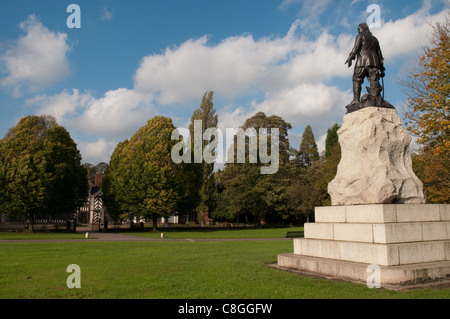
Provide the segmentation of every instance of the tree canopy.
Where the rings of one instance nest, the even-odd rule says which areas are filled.
[[[280,180],[286,176],[282,173],[283,167],[289,163],[290,150],[288,138],[288,132],[291,128],[291,124],[284,121],[281,117],[275,116],[267,116],[263,113],[259,112],[247,120],[242,127],[242,130],[255,129],[247,132],[253,132],[257,136],[245,136],[245,163],[238,163],[237,158],[237,138],[235,135],[235,142],[231,147],[235,148],[233,153],[235,157],[233,163],[228,163],[222,171],[217,174],[217,182],[223,190],[219,196],[218,206],[214,216],[220,218],[224,218],[229,220],[254,221],[270,222],[272,220],[277,220],[282,213],[284,205],[284,199],[282,195],[286,184]],[[274,174],[269,174],[265,175],[261,173],[261,167],[267,165],[259,161],[250,161],[250,139],[254,138],[256,142],[255,144],[259,146],[260,133],[260,129],[267,129],[267,134],[271,134],[270,129],[278,129],[279,133],[279,154],[277,154],[279,165],[278,171]],[[267,144],[268,154],[273,151],[272,139],[268,139]]]
[[[59,126],[54,118],[50,116],[27,116],[19,121],[19,123],[6,134],[5,138],[0,141],[0,207],[0,211],[9,212],[20,218],[27,219],[32,223],[37,218],[53,218],[66,216],[75,213],[76,209],[84,203],[88,194],[87,171],[81,164],[81,156],[76,145],[65,128]]]
[[[168,217],[183,209],[190,203],[188,199],[199,195],[188,192],[189,188],[184,184],[189,182],[189,172],[185,169],[190,166],[176,164],[172,161],[171,154],[172,149],[176,142],[171,139],[172,133],[175,129],[170,118],[155,116],[130,139],[118,144],[113,154],[105,175],[104,194],[105,204],[109,212],[116,214],[120,212],[127,212],[139,216],[153,218],[153,228],[156,229],[157,217]]]
[[[418,156],[413,157],[415,161],[420,161],[424,164],[415,164],[418,176],[424,183],[429,203],[450,203],[450,77],[450,14],[448,14],[445,21],[433,26],[433,34],[429,45],[424,48],[424,52],[419,61],[418,69],[412,72],[406,81],[402,82],[407,98],[407,111],[405,115],[406,124],[411,133],[418,137],[417,141],[422,147]]]

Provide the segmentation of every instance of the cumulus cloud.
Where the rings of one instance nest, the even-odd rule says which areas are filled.
[[[411,15],[399,20],[385,22],[380,29],[376,29],[372,30],[374,35],[378,37],[386,59],[394,60],[399,57],[409,54],[414,53],[428,42],[428,37],[432,31],[430,25],[440,21],[444,21],[446,15],[448,11],[444,10],[441,12],[434,15],[430,15],[431,1],[424,1],[424,7]]]
[[[269,115],[279,115],[296,127],[291,139],[296,147],[301,138],[298,128],[306,124],[311,124],[318,138],[321,150],[326,131],[331,125],[342,120],[346,106],[351,100],[351,77],[353,70],[345,67],[344,63],[353,46],[355,34],[342,34],[336,37],[325,29],[310,37],[302,32],[302,21],[296,20],[286,34],[281,36],[271,36],[257,39],[248,34],[226,38],[212,45],[211,37],[206,35],[197,39],[191,39],[177,46],[168,47],[163,53],[147,55],[141,60],[134,77],[134,86],[129,89],[121,88],[109,91],[99,98],[95,98],[89,92],[65,91],[55,96],[42,96],[29,100],[29,104],[39,105],[39,112],[54,115],[69,127],[97,137],[99,141],[82,145],[85,158],[95,157],[95,151],[102,150],[108,153],[112,147],[111,140],[122,140],[129,137],[150,118],[156,114],[167,115],[188,105],[192,106],[206,91],[215,90],[215,100],[224,104],[215,103],[219,118],[219,128],[225,132],[226,128],[237,128],[258,111],[262,111]],[[427,40],[426,36],[430,29],[426,21],[443,19],[445,12],[432,16],[426,2],[422,9],[406,18],[384,23],[381,29],[373,30],[375,35],[379,37],[388,63],[394,63],[407,54],[414,54]],[[348,90],[342,90],[331,81],[342,78],[348,79]],[[177,114],[180,123],[189,122]],[[286,5],[292,4],[297,0],[286,0]],[[254,102],[243,106],[245,100]],[[324,7],[328,1],[319,1]],[[317,12],[323,9],[319,6]]]
[[[100,138],[95,142],[87,142],[77,141],[78,148],[79,148],[83,158],[83,163],[96,163],[103,162],[108,163],[113,152],[117,144],[117,143]]]
[[[89,93],[82,93],[77,89],[73,89],[72,92],[66,90],[56,95],[52,96],[42,95],[32,98],[26,100],[26,105],[31,106],[35,105],[39,106],[38,114],[48,114],[54,116],[60,124],[65,125],[71,117],[76,116],[77,109],[83,108],[93,101],[93,99]]]
[[[330,87],[320,83],[321,84],[301,84],[295,87],[282,90],[273,94],[268,94],[265,100],[261,104],[254,103],[255,110],[262,111],[268,114],[273,114],[281,116],[282,118],[289,119],[292,125],[298,125],[312,118],[331,113],[336,114],[336,110],[342,110],[344,106],[348,104],[352,97],[349,92],[343,92],[334,86]]]
[[[4,65],[8,75],[4,78],[0,79],[0,84],[4,87],[8,87],[12,88],[15,96],[20,96],[24,88],[33,92],[37,91],[54,84],[66,78],[70,73],[70,69],[67,55],[70,50],[66,34],[62,33],[52,32],[41,23],[35,15],[30,15],[26,21],[20,23],[20,27],[25,33],[0,57],[0,62]]]
[[[97,99],[93,99],[91,103],[85,107],[81,116],[76,119],[75,127],[84,132],[89,132],[92,134],[107,136],[121,136],[134,133],[136,129],[143,125],[154,115],[154,111],[151,106],[152,97],[129,89],[120,88],[116,90],[112,90],[105,93],[104,97]]]
[[[249,90],[260,82],[269,71],[268,69],[289,51],[289,47],[283,45],[282,41],[273,41],[264,39],[256,42],[251,35],[245,36],[228,38],[215,46],[208,46],[208,36],[195,40],[189,40],[177,48],[167,48],[164,54],[147,56],[143,59],[135,76],[135,88],[138,90],[151,92],[158,95],[157,99],[159,103],[163,105],[180,102],[187,99],[197,98],[206,90],[214,89],[218,94],[232,98]]]
[[[47,114],[55,116],[60,124],[79,131],[85,134],[114,138],[120,138],[134,133],[138,128],[146,123],[155,113],[152,107],[152,97],[146,94],[142,94],[132,90],[122,88],[106,92],[102,98],[95,98],[88,92],[81,93],[76,88],[72,92],[64,91],[59,94],[51,96],[40,96],[36,98],[27,100],[28,105],[38,106],[38,114]]]
[[[149,55],[143,58],[135,76],[135,89],[139,91],[148,92],[155,95],[158,103],[164,105],[178,103],[198,97],[207,90],[215,90],[216,94],[231,99],[244,94],[257,94],[280,88],[297,83],[305,83],[313,81],[320,81],[337,76],[343,76],[347,74],[342,65],[346,58],[344,52],[351,44],[351,36],[342,36],[336,39],[325,31],[317,40],[311,40],[304,36],[298,36],[299,21],[296,21],[284,37],[269,37],[256,40],[250,35],[228,38],[216,45],[209,45],[209,38],[205,36],[196,40],[190,40],[175,48],[167,48],[164,54]]]

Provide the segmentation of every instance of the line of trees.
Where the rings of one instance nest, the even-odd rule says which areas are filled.
[[[255,128],[254,132],[260,132],[259,128],[271,129],[279,129],[279,169],[276,174],[268,175],[261,174],[261,160],[254,164],[249,162],[249,136],[246,137],[246,163],[238,164],[236,159],[222,170],[214,171],[214,164],[203,163],[194,163],[192,151],[190,163],[175,164],[171,158],[171,148],[180,141],[172,141],[171,134],[175,129],[170,118],[157,116],[152,119],[129,140],[119,143],[106,170],[103,186],[104,200],[109,213],[115,220],[123,216],[140,216],[152,219],[154,229],[158,217],[169,217],[176,212],[180,214],[190,214],[195,210],[202,219],[205,213],[217,220],[256,223],[300,223],[313,215],[314,207],[329,204],[330,200],[327,193],[327,185],[334,178],[340,157],[340,149],[337,139],[338,124],[329,129],[325,156],[320,157],[311,127],[306,127],[299,150],[290,148],[288,135],[291,125],[278,116],[267,116],[261,111],[245,121],[243,129]],[[194,137],[194,121],[202,120],[202,134],[208,129],[217,127],[218,117],[213,107],[213,92],[207,92],[203,97],[200,106],[192,115],[189,131]],[[215,137],[203,141],[202,152],[209,146]],[[271,141],[269,140],[267,152],[271,153]],[[207,150],[213,153],[217,154],[217,150]],[[194,148],[191,140],[190,151]],[[236,148],[236,138],[232,147]]]
[[[172,141],[172,133],[175,128],[170,118],[159,116],[154,117],[129,140],[119,143],[111,157],[109,165],[102,163],[95,167],[81,164],[81,156],[68,131],[51,116],[26,116],[0,140],[0,213],[8,213],[17,220],[32,222],[37,219],[49,219],[64,218],[72,214],[85,202],[88,192],[88,175],[100,170],[105,173],[103,188],[104,200],[110,215],[115,219],[126,213],[152,218],[156,229],[157,217],[168,217],[174,213],[189,214],[193,211],[206,212],[217,220],[257,223],[289,223],[300,224],[311,219],[315,207],[330,205],[330,198],[327,192],[328,183],[334,178],[341,156],[337,133],[340,125],[335,124],[328,130],[325,153],[319,156],[311,126],[306,127],[298,150],[289,146],[288,135],[291,125],[279,116],[268,116],[260,112],[245,121],[242,129],[254,128],[253,132],[260,132],[260,128],[279,130],[279,171],[274,175],[261,175],[262,162],[250,163],[247,138],[246,156],[247,160],[244,164],[229,163],[221,170],[215,172],[213,164],[195,163],[191,155],[191,163],[175,164],[171,157],[172,148],[184,138]],[[434,32],[430,45],[425,48],[417,69],[402,83],[408,98],[408,110],[405,115],[406,125],[418,139],[421,149],[413,158],[413,166],[417,175],[424,183],[430,203],[450,203],[450,116],[449,95],[450,61],[449,14],[446,20],[433,26]],[[195,120],[202,120],[202,131],[217,127],[218,117],[213,107],[213,92],[206,92],[199,108],[192,114],[190,129],[192,136]],[[214,135],[208,140],[204,140],[202,148],[210,147]],[[270,138],[267,152],[271,152]],[[214,154],[218,150],[208,150]]]
[[[267,175],[261,175],[259,169],[262,163],[252,164],[227,164],[224,169],[216,173],[216,181],[218,186],[217,203],[213,216],[220,220],[233,220],[238,222],[255,223],[284,223],[301,224],[312,219],[315,206],[331,205],[331,200],[327,192],[327,185],[334,178],[340,158],[340,147],[336,138],[339,125],[335,124],[329,129],[326,147],[326,155],[320,156],[311,127],[308,125],[304,131],[302,141],[299,149],[290,148],[287,138],[291,125],[278,116],[267,117],[264,113],[258,113],[245,122],[243,128],[254,127],[278,128],[280,132],[280,166],[277,174]]]

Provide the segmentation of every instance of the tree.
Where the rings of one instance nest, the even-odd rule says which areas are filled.
[[[0,183],[1,187],[0,196],[0,211],[10,212],[18,218],[27,219],[33,225],[35,218],[52,218],[73,215],[78,207],[82,205],[88,194],[87,177],[87,171],[81,164],[81,156],[75,143],[71,138],[69,133],[50,116],[29,116],[20,120],[14,128],[10,129],[4,139],[0,141]]]
[[[311,166],[313,162],[319,160],[319,155],[318,150],[312,130],[310,125],[307,125],[303,134],[302,140],[298,154],[298,159],[303,165],[307,166]]]
[[[171,152],[176,142],[170,139],[175,128],[170,118],[155,116],[130,139],[118,144],[112,156],[105,178],[105,188],[107,208],[117,215],[121,213],[132,213],[136,216],[141,216],[151,218],[153,222],[153,228],[156,232],[158,216],[167,218],[181,209],[181,204],[185,203],[186,189],[184,183],[187,179],[184,169],[187,166],[176,164],[172,161]]]
[[[125,202],[126,194],[126,187],[124,178],[120,177],[121,170],[123,167],[121,164],[124,159],[126,147],[128,143],[128,139],[117,145],[112,155],[111,156],[110,163],[105,171],[105,176],[103,180],[102,189],[103,194],[102,199],[110,217],[114,220],[120,220],[119,216],[127,210]]]
[[[289,169],[288,184],[286,188],[285,194],[288,205],[288,211],[289,213],[296,223],[303,221],[305,217],[307,222],[309,222],[314,213],[316,194],[314,186],[315,182],[316,163],[315,163],[310,166],[305,166],[294,160],[290,165]]]
[[[214,191],[215,187],[214,178],[214,163],[207,163],[204,161],[201,163],[194,163],[189,165],[185,170],[190,170],[191,180],[195,182],[190,186],[194,188],[194,196],[191,200],[195,200],[196,189],[200,186],[200,198],[197,206],[202,211],[207,210],[209,212],[214,204]],[[195,110],[191,118],[191,123],[189,129],[190,129],[191,137],[194,137],[194,133],[195,121],[201,121],[201,129],[202,137],[207,129],[213,128],[217,128],[218,122],[218,116],[213,108],[214,106],[213,101],[214,91],[204,93],[199,109]],[[202,140],[202,146],[201,150],[202,154],[205,149],[213,140],[212,138],[208,140]],[[218,150],[211,150],[211,153],[215,153]],[[191,147],[192,151],[195,148]]]
[[[331,199],[328,193],[328,185],[334,178],[337,172],[337,168],[341,158],[341,150],[337,135],[339,128],[339,124],[334,124],[328,131],[326,142],[326,154],[324,158],[314,161],[311,165],[305,166],[301,161],[293,161],[290,166],[289,185],[286,191],[286,195],[288,199],[288,208],[291,214],[298,220],[303,220],[303,215],[308,223],[314,215],[315,207],[322,206],[331,206]]]
[[[335,123],[332,127],[328,129],[327,134],[325,146],[325,159],[328,159],[333,153],[333,149],[335,145],[339,143],[339,139],[338,132],[341,126],[339,124]]]
[[[47,163],[46,170],[49,174],[46,187],[46,192],[51,194],[49,198],[48,207],[49,214],[54,214],[58,212],[70,214],[83,205],[88,194],[87,172],[81,164],[81,156],[74,141],[72,139],[66,129],[61,126],[57,126],[47,131],[43,140]]]
[[[223,171],[218,173],[217,177],[223,190],[219,197],[219,203],[214,216],[220,218],[251,221],[256,221],[265,222],[278,219],[283,215],[285,205],[283,195],[286,185],[282,179],[287,175],[282,173],[283,167],[289,163],[290,150],[287,135],[292,126],[280,117],[276,116],[267,117],[264,113],[260,112],[246,120],[242,128],[245,131],[252,129],[248,132],[253,132],[257,136],[246,137],[245,142],[245,163],[237,163],[237,136],[232,146],[234,149],[234,162],[226,165]],[[260,129],[266,129],[269,136],[271,129],[279,129],[279,169],[277,173],[265,175],[261,174],[261,167],[265,165],[259,161],[255,163],[250,163],[250,155],[249,150],[250,138],[256,139],[256,145],[259,145],[260,134]],[[268,153],[272,153],[272,141],[268,138]]]
[[[434,26],[430,45],[425,47],[423,56],[419,59],[419,68],[411,73],[406,81],[401,82],[407,97],[407,111],[405,115],[406,124],[411,133],[418,137],[417,142],[423,146],[423,150],[416,159],[425,163],[422,176],[420,176],[424,183],[426,189],[429,202],[434,203],[450,202],[450,165],[448,160],[450,156],[450,44],[449,36],[450,14],[448,14],[445,21]]]

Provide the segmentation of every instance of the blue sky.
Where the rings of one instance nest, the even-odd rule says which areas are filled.
[[[108,160],[118,142],[128,139],[154,115],[170,116],[177,127],[186,127],[194,110],[198,107],[204,92],[215,90],[215,108],[219,115],[219,129],[236,128],[258,111],[281,116],[294,126],[290,134],[291,147],[298,148],[305,125],[312,125],[319,148],[323,149],[326,132],[335,122],[342,123],[345,107],[352,99],[351,84],[352,69],[347,69],[344,63],[353,46],[358,24],[366,21],[371,14],[367,11],[368,5],[375,4],[380,7],[380,28],[371,29],[379,39],[386,59],[386,99],[401,112],[404,95],[397,81],[415,66],[431,31],[428,22],[442,21],[449,6],[444,0],[383,1],[369,0],[338,1],[322,0],[154,0],[18,0],[0,2],[0,138],[23,117],[36,114],[51,114],[68,130],[80,149],[84,162],[96,163]],[[81,7],[81,28],[68,29],[66,21],[70,14],[65,9],[73,2]]]

